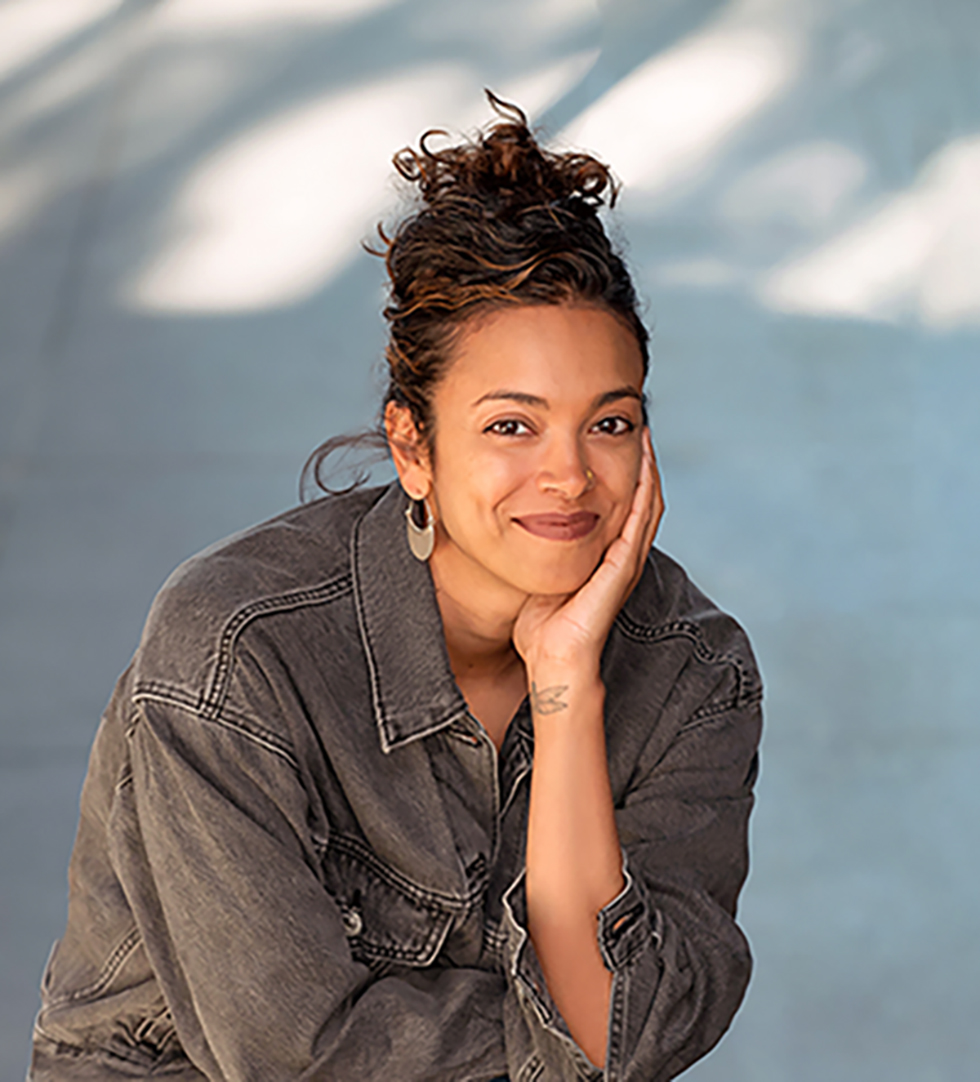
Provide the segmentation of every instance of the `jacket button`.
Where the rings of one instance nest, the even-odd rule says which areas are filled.
[[[342,921],[345,933],[348,937],[352,938],[358,936],[361,932],[363,928],[363,921],[360,913],[355,907],[345,907],[341,913]]]

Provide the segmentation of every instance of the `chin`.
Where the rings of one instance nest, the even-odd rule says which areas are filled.
[[[515,560],[515,570],[519,569],[519,573],[510,579],[522,592],[547,595],[566,595],[576,592],[586,583],[601,560],[601,554],[594,556],[577,553],[573,554],[557,554],[549,560]]]

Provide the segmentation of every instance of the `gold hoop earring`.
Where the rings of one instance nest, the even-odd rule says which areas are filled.
[[[434,547],[434,521],[424,500],[411,500],[405,511],[407,527],[407,540],[412,553],[419,561],[426,562],[430,557]]]

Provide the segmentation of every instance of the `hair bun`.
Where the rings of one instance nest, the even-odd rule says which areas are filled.
[[[574,153],[557,154],[541,149],[529,127],[526,115],[518,106],[503,101],[487,90],[487,98],[501,119],[480,134],[476,140],[434,151],[428,144],[433,137],[449,134],[437,128],[426,132],[420,140],[418,151],[407,147],[394,156],[394,167],[403,178],[418,185],[423,201],[432,207],[461,200],[481,202],[486,216],[508,215],[543,206],[559,204],[570,210],[592,213],[602,204],[614,205],[618,189],[608,167],[589,155]]]

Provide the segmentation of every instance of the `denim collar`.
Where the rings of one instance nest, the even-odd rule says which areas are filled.
[[[373,708],[382,749],[384,753],[445,728],[468,714],[467,706],[451,671],[429,566],[415,558],[408,548],[404,512],[408,501],[398,482],[393,482],[353,529],[351,542],[354,591],[359,628],[369,671]]]

